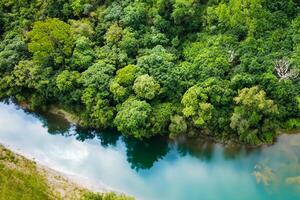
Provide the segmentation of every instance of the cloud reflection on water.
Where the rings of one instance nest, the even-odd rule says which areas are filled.
[[[195,200],[201,199],[206,200],[215,200],[224,199],[236,200],[269,199],[268,195],[261,186],[257,184],[252,172],[255,165],[266,153],[253,153],[246,156],[240,152],[234,156],[226,158],[224,151],[220,146],[208,146],[204,150],[203,147],[191,148],[183,146],[170,145],[165,141],[157,141],[141,143],[135,140],[127,139],[114,135],[97,134],[95,138],[89,133],[89,139],[85,139],[83,135],[77,134],[78,128],[70,126],[68,133],[69,137],[65,137],[65,133],[55,134],[57,130],[49,134],[45,122],[18,109],[13,105],[0,104],[0,142],[19,150],[26,155],[36,158],[40,163],[65,173],[80,176],[101,182],[108,186],[135,196],[139,199],[150,200],[180,200],[184,199]],[[280,199],[280,195],[271,199]]]

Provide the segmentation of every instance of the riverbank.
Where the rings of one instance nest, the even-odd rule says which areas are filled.
[[[85,185],[80,185],[61,173],[44,166],[34,161],[28,159],[10,150],[2,145],[0,145],[0,199],[9,199],[16,200],[20,199],[24,200],[29,199],[53,199],[76,200],[94,199],[117,200],[133,200],[133,198],[120,194],[105,191],[104,187],[102,191],[93,191]]]
[[[49,105],[51,106],[47,107],[47,111],[45,112],[48,112],[52,114],[57,115],[63,118],[69,122],[70,123],[76,124],[79,125],[81,121],[80,117],[72,113],[71,113],[60,107],[55,105]],[[15,103],[21,108],[25,110],[27,110],[31,112],[35,112],[35,110],[31,107],[30,103],[29,103],[25,101],[17,102],[17,101],[13,103]]]
[[[72,176],[83,177],[88,180],[108,186],[116,191],[122,191],[139,199],[148,200],[162,200],[169,199],[176,200],[189,199],[193,200],[202,199],[229,199],[233,200],[248,199],[272,199],[276,200],[287,199],[300,199],[300,193],[296,184],[299,173],[300,134],[294,135],[280,135],[274,145],[252,149],[241,148],[229,149],[219,144],[209,143],[204,140],[194,139],[177,144],[160,137],[142,141],[124,137],[112,131],[108,132],[102,132],[83,130],[69,123],[65,126],[61,123],[64,119],[49,115],[44,117],[35,113],[26,112],[15,105],[0,103],[0,125],[0,142],[13,151],[55,170]],[[238,192],[232,188],[239,188]],[[219,192],[215,192],[217,187]]]
[[[225,147],[229,147],[244,146],[248,148],[254,148],[273,145],[276,141],[278,137],[283,134],[300,134],[300,129],[287,130],[281,129],[277,129],[277,135],[272,142],[268,143],[249,144],[242,141],[236,136],[232,135],[222,135],[216,136],[205,130],[192,129],[183,134],[179,135],[174,138],[168,138],[174,142],[183,142],[187,140],[200,140],[202,144],[203,141],[215,143],[224,145]],[[59,116],[65,120],[70,123],[78,126],[82,126],[82,121],[79,116],[72,112],[68,111],[62,107],[57,105],[49,105],[45,111],[42,112],[48,113]],[[21,108],[28,111],[33,112],[37,112],[30,106],[30,102],[23,101],[21,102],[13,102]],[[93,129],[93,127],[83,127],[88,128]]]

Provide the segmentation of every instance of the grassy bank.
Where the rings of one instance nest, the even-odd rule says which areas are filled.
[[[133,198],[122,195],[118,195],[114,193],[94,193],[76,184],[64,177],[59,173],[41,166],[34,162],[14,153],[0,145],[0,200],[45,200],[59,199],[70,200],[133,200]]]

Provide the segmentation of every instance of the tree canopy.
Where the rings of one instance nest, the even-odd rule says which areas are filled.
[[[245,143],[256,144],[272,142],[279,129],[300,129],[300,3],[295,0],[205,0],[164,0],[142,1],[138,0],[110,1],[82,0],[32,0],[6,0],[0,2],[0,99],[13,98],[19,101],[27,101],[33,106],[38,108],[53,104],[58,104],[78,115],[82,126],[98,128],[116,128],[126,136],[138,138],[147,138],[157,135],[166,135],[172,137],[193,132],[197,135],[203,134],[222,139],[235,138]]]

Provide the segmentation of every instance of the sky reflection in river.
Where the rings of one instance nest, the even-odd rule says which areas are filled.
[[[225,149],[220,145],[192,141],[181,143],[172,144],[161,138],[156,138],[143,142],[131,139],[125,139],[112,131],[101,134],[77,128],[69,124],[61,118],[47,114],[46,118],[24,112],[12,104],[8,105],[0,103],[0,143],[8,145],[15,150],[19,150],[24,154],[37,160],[43,164],[62,172],[76,175],[100,182],[110,187],[133,195],[139,199],[152,200],[222,200],[251,200],[280,199],[291,200],[300,198],[296,177],[300,175],[299,161],[300,157],[300,136],[281,137],[275,146],[249,152],[245,150],[233,151],[229,149]],[[256,182],[257,177],[267,181]]]

